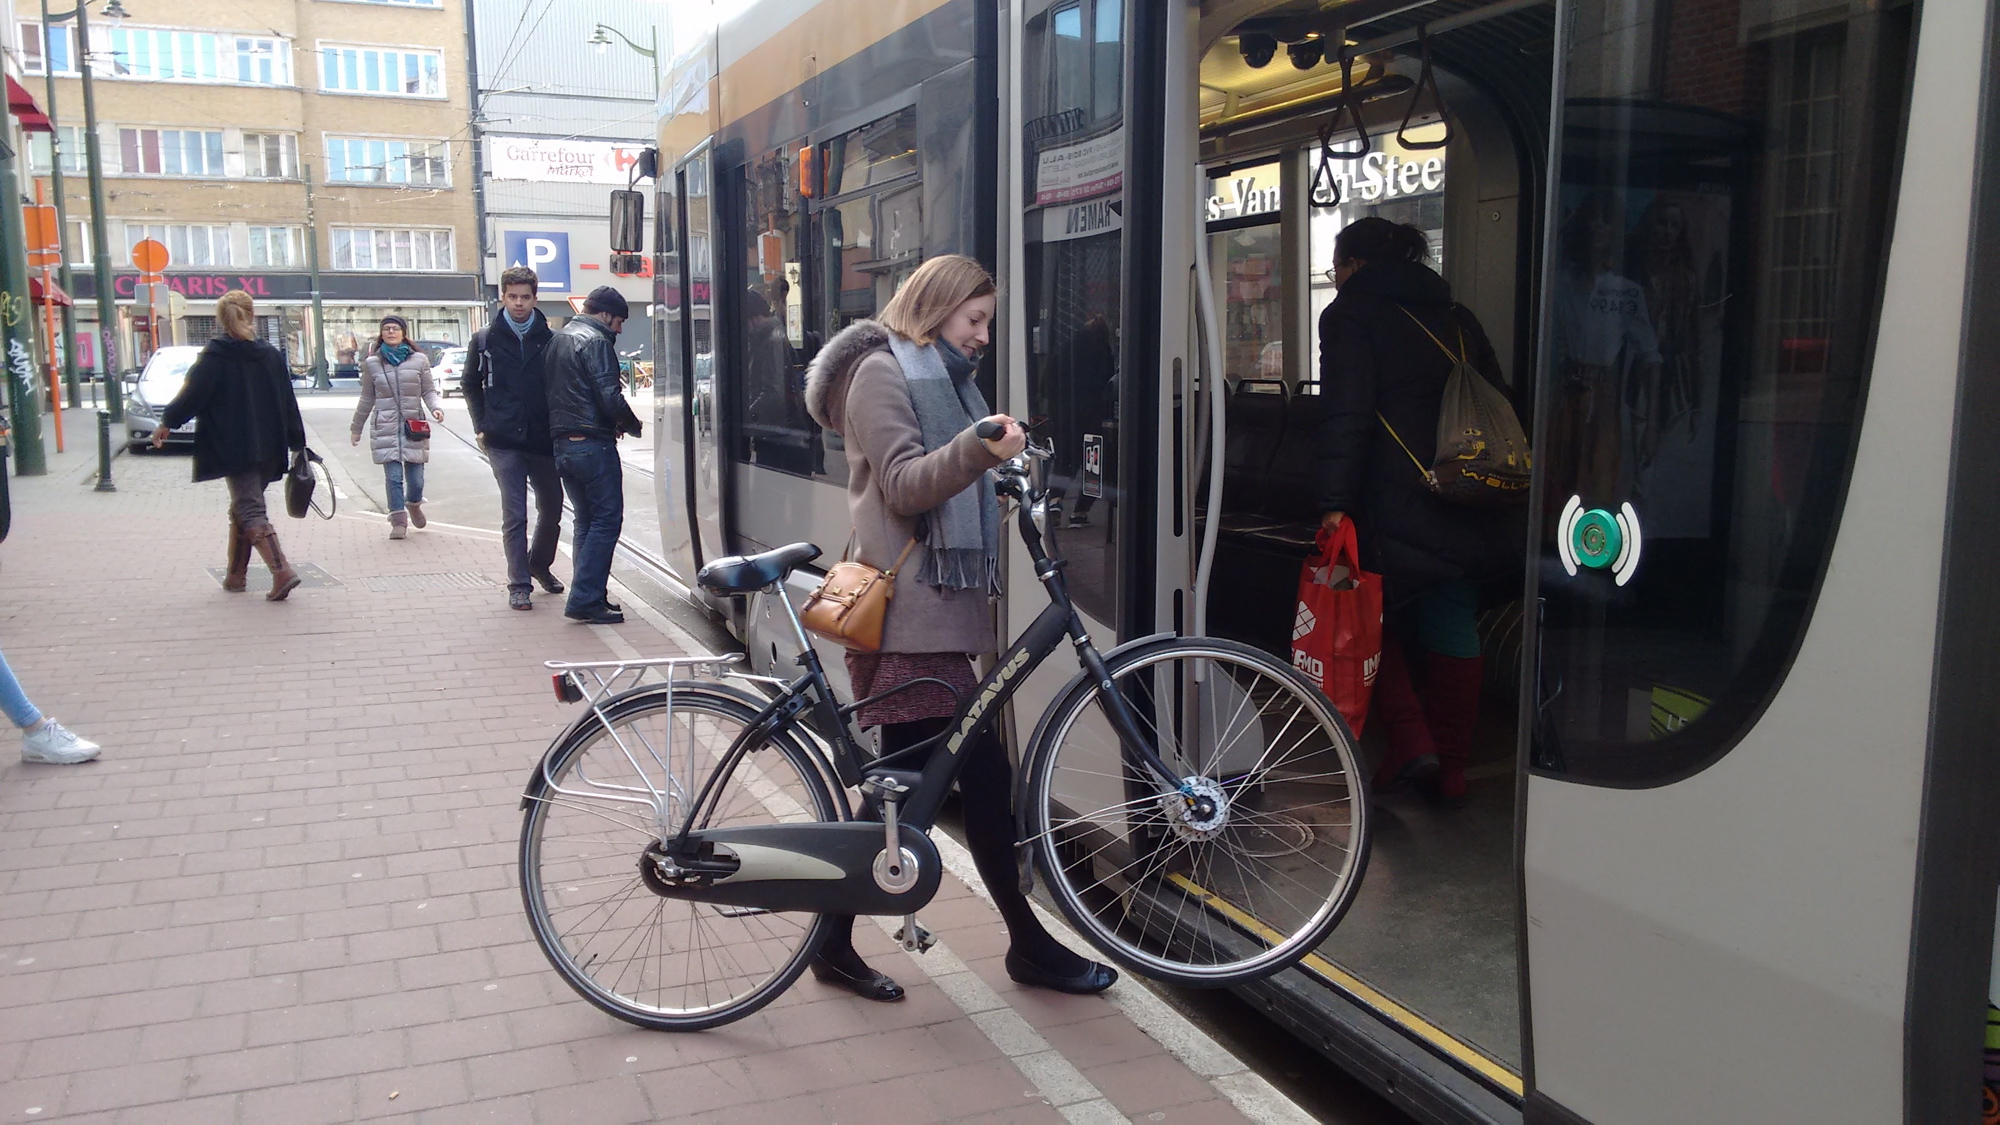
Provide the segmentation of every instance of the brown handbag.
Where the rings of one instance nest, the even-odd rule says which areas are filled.
[[[913,536],[891,568],[885,572],[862,562],[846,559],[831,566],[819,587],[808,597],[800,613],[801,622],[807,631],[858,652],[873,653],[881,649],[884,623],[897,573],[918,542]]]

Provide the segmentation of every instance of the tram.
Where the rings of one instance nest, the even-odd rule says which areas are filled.
[[[686,575],[721,554],[847,540],[844,456],[804,410],[804,368],[823,340],[879,308],[925,254],[974,254],[1001,278],[1000,333],[981,373],[990,399],[1054,441],[1071,590],[1104,645],[1164,631],[1228,636],[1287,654],[1299,564],[1311,546],[1319,313],[1333,297],[1331,241],[1345,223],[1375,214],[1425,230],[1435,266],[1487,329],[1533,432],[1536,465],[1521,585],[1482,617],[1488,681],[1466,809],[1385,797],[1372,816],[1372,861],[1356,906],[1314,957],[1242,992],[1283,1025],[1421,1120],[1445,1122],[1971,1122],[1979,1119],[1981,1045],[2000,879],[1999,507],[1980,435],[2000,432],[2000,5],[1974,0],[742,0],[677,48],[660,106],[655,209],[657,494],[665,555]],[[782,617],[751,599],[712,605],[762,666],[788,662]],[[995,607],[1010,636],[1039,608],[1022,557],[1006,560],[1024,594]],[[1572,417],[1579,365],[1607,379],[1593,425]],[[1030,717],[1061,687],[1053,673],[1017,699]]]

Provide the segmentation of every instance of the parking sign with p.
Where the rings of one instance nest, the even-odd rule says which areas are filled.
[[[536,271],[541,290],[564,291],[570,289],[570,264],[568,234],[564,232],[507,231],[504,235],[504,259],[506,267],[525,266]]]

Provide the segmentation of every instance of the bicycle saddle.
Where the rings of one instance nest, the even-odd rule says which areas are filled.
[[[814,544],[801,542],[753,555],[720,558],[700,569],[696,577],[699,585],[714,594],[740,594],[762,589],[780,582],[796,568],[819,557],[822,551]]]

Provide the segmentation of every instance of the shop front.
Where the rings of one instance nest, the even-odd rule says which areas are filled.
[[[159,317],[158,345],[200,344],[218,333],[213,302],[233,288],[247,291],[257,303],[260,335],[281,350],[294,374],[302,377],[311,371],[317,341],[313,323],[311,274],[301,272],[247,272],[231,271],[168,273],[162,293],[149,291],[132,271],[121,271],[113,276],[113,298],[118,310],[118,366],[129,371],[142,365],[155,344],[150,317]],[[454,273],[326,273],[321,274],[322,333],[329,373],[338,378],[358,375],[360,358],[384,315],[403,316],[417,340],[440,345],[465,343],[485,315],[475,275]],[[95,374],[101,368],[95,276],[82,271],[74,276],[79,314],[79,365]]]

